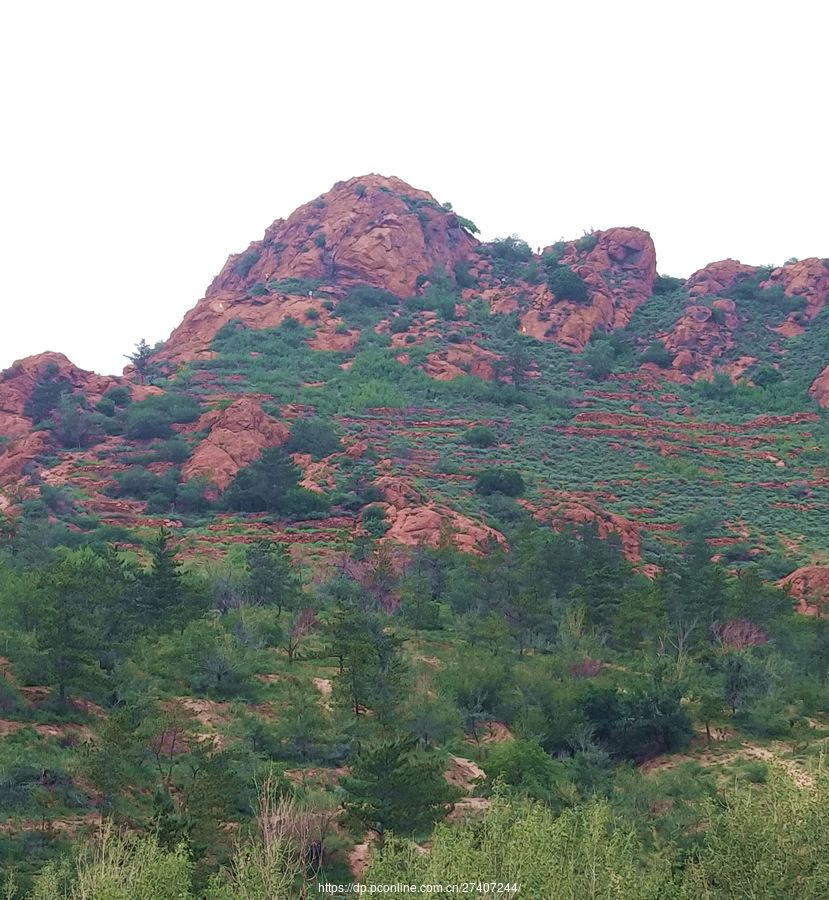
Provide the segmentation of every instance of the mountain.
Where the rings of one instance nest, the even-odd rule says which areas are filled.
[[[0,376],[0,504],[9,526],[37,513],[79,532],[106,526],[127,546],[163,522],[174,528],[183,554],[216,554],[265,532],[300,545],[307,559],[323,559],[334,545],[369,533],[407,547],[445,540],[481,553],[528,515],[557,529],[569,523],[594,523],[601,536],[618,536],[629,559],[653,574],[689,516],[714,509],[721,518],[711,550],[734,566],[759,561],[771,580],[824,562],[829,492],[825,408],[829,403],[829,260],[807,259],[768,269],[729,260],[712,263],[685,280],[657,275],[656,251],[648,232],[629,226],[594,232],[534,252],[517,236],[482,244],[471,221],[397,178],[368,175],[343,182],[269,227],[263,238],[231,258],[167,341],[119,378],[106,378],[80,370],[59,354],[49,353],[19,361]],[[284,448],[299,469],[294,505],[262,504],[249,496],[227,503],[269,448]],[[489,491],[481,475],[519,474],[518,489]]]
[[[774,269],[723,259],[683,279],[660,273],[649,233],[628,225],[554,243],[535,253],[516,235],[481,243],[472,221],[398,179],[370,175],[337,184],[233,256],[168,340],[154,349],[139,341],[123,376],[96,376],[54,351],[19,361],[0,375],[0,864],[4,897],[284,898],[438,882],[451,870],[460,881],[534,897],[596,895],[597,877],[621,898],[755,895],[825,897],[828,787],[823,758],[829,731],[829,516],[829,260],[794,260]]]

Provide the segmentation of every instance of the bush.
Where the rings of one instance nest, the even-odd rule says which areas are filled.
[[[134,439],[169,438],[174,434],[173,423],[187,423],[195,421],[201,412],[198,401],[191,396],[179,394],[167,394],[160,396],[153,396],[140,403],[131,404],[124,412],[125,435]]]
[[[155,452],[155,459],[158,461],[164,461],[176,464],[183,464],[190,456],[191,452],[191,448],[185,441],[177,438],[166,440],[162,440],[153,448]]]
[[[59,376],[59,367],[54,363],[49,363],[44,369],[25,404],[23,411],[25,416],[29,418],[36,424],[47,419],[58,405],[63,394],[72,390],[71,384],[65,379]]]
[[[575,242],[576,249],[581,252],[590,252],[595,248],[598,242],[598,236],[591,232],[592,233],[586,234]]]
[[[288,278],[267,283],[268,288],[273,291],[277,291],[285,294],[306,295],[311,294],[320,288],[321,282],[317,280],[294,278]]]
[[[472,288],[476,286],[477,280],[469,273],[470,263],[466,260],[460,260],[454,264],[453,271],[455,283],[459,289]]]
[[[476,492],[483,496],[499,493],[511,497],[517,497],[523,495],[526,485],[520,473],[514,470],[500,467],[493,467],[482,471],[477,478],[476,487]]]
[[[363,527],[375,538],[382,537],[390,527],[385,517],[385,511],[383,507],[378,505],[372,505],[364,508],[361,515]]]
[[[134,466],[128,469],[115,474],[116,485],[108,489],[108,493],[112,494],[117,497],[130,497],[135,499],[152,501],[152,511],[160,511],[168,509],[172,503],[176,495],[179,472],[175,467],[169,470],[163,475],[156,475],[142,466]]]
[[[569,300],[576,303],[586,303],[589,299],[589,290],[587,285],[577,273],[568,266],[558,266],[548,273],[547,280],[548,286],[558,300]]]
[[[526,262],[532,258],[532,251],[527,242],[514,234],[508,237],[496,239],[489,243],[483,245],[483,249],[492,257],[511,263]]]
[[[250,250],[243,254],[235,266],[235,271],[241,278],[245,279],[253,267],[259,260],[261,253],[257,250]]]
[[[783,377],[779,370],[767,364],[763,364],[757,368],[756,372],[752,376],[752,380],[757,387],[765,388],[782,381]]]
[[[411,318],[405,315],[402,315],[395,317],[391,320],[389,328],[391,334],[403,333],[409,330],[412,324]]]
[[[341,450],[342,446],[339,438],[332,424],[326,420],[315,418],[297,420],[292,426],[290,438],[285,445],[285,449],[289,452],[309,453],[317,460]]]
[[[175,508],[181,512],[198,514],[207,512],[213,505],[206,495],[212,486],[205,478],[197,477],[178,485],[175,496]]]
[[[566,779],[564,765],[556,761],[538,744],[532,741],[515,740],[494,745],[484,765],[487,777],[487,783],[491,787],[499,782],[512,793],[553,804],[560,802],[559,790]]]
[[[365,284],[354,286],[338,304],[336,310],[339,316],[351,323],[359,325],[367,325],[376,319],[378,312],[394,307],[400,303],[400,298],[388,291]]]
[[[658,275],[654,283],[652,291],[653,295],[660,296],[670,294],[683,287],[685,282],[682,278],[668,276]]]
[[[464,435],[464,440],[468,445],[478,448],[485,448],[493,446],[498,442],[495,434],[491,428],[484,426],[474,426],[466,431]]]
[[[652,363],[662,368],[671,368],[673,361],[673,354],[667,349],[662,341],[658,340],[653,340],[647,349],[641,356],[641,362],[646,363]]]
[[[246,512],[267,512],[288,516],[303,517],[327,511],[329,504],[323,496],[299,486],[299,470],[282,447],[267,448],[260,458],[248,467],[240,470],[223,497],[225,507],[232,510]]]

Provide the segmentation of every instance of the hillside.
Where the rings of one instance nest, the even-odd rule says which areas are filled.
[[[257,517],[213,509],[239,469],[253,463],[264,448],[289,444],[305,487],[322,495],[314,516],[278,516],[273,527],[314,554],[362,533],[362,511],[382,509],[388,537],[404,545],[435,544],[442,527],[451,528],[456,544],[472,549],[502,538],[504,522],[525,511],[548,524],[596,521],[602,534],[619,534],[629,559],[653,571],[684,518],[702,507],[716,508],[724,522],[711,544],[735,564],[757,559],[771,578],[787,576],[792,567],[825,563],[827,466],[820,406],[829,403],[826,305],[829,271],[822,259],[795,261],[771,270],[727,260],[713,263],[685,280],[657,276],[655,249],[646,231],[620,227],[549,246],[536,255],[517,237],[481,244],[472,223],[399,179],[368,176],[345,181],[271,226],[263,238],[229,259],[206,293],[151,359],[151,389],[130,369],[120,381],[83,373],[57,354],[46,354],[14,364],[0,379],[3,444],[0,448],[0,506],[13,514],[48,487],[54,516],[82,529],[98,524],[140,531],[167,520],[186,552],[213,553],[259,533]],[[482,467],[519,469],[527,488],[517,503],[482,499],[472,488]],[[336,435],[324,453],[308,439],[288,440],[293,424],[310,418]],[[100,403],[106,391],[126,385],[132,404]],[[465,436],[479,426],[492,431],[491,447],[478,447]],[[165,405],[152,393],[161,393],[178,412],[148,409],[144,427],[140,403]],[[80,419],[75,430],[60,426],[61,414]],[[35,388],[47,399],[31,404]],[[57,408],[71,396],[74,409]]]
[[[824,896],[825,758],[829,721],[829,306],[829,259],[791,260],[778,268],[718,260],[684,279],[661,273],[651,235],[629,224],[532,249],[516,235],[481,243],[474,222],[397,178],[369,175],[338,183],[232,256],[167,341],[151,349],[141,341],[122,376],[99,376],[53,351],[20,360],[0,375],[0,860],[8,898],[42,900],[94,882],[85,897],[173,896],[213,899],[299,897],[324,884],[523,878],[526,896],[545,897],[552,883],[587,897],[591,871],[619,897],[738,897],[761,854],[768,863],[767,896]],[[590,848],[564,872],[565,847]]]

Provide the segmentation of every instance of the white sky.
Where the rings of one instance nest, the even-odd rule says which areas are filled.
[[[232,252],[239,252],[274,220],[347,178],[369,172],[400,176],[477,222],[485,239],[516,232],[536,247],[595,228],[634,224],[652,231],[661,273],[683,275],[726,255],[761,264],[814,255],[829,256],[829,127],[826,38],[829,16],[822,2],[579,0],[559,2],[432,0],[249,2],[7,0],[0,8],[0,250],[5,261],[0,329],[0,366],[42,349],[62,350],[77,364],[105,372],[119,371],[137,339],[165,339]]]

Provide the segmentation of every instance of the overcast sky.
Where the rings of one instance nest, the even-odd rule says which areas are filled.
[[[464,0],[265,2],[40,1],[3,3],[0,19],[1,109],[0,244],[4,261],[0,366],[39,350],[60,350],[81,366],[103,372],[121,371],[123,357],[142,336],[153,342],[167,337],[232,252],[240,251],[272,222],[341,180],[370,172],[399,176],[474,220],[486,239],[517,232],[535,247],[594,228],[637,224],[653,233],[662,274],[682,275],[729,255],[754,264],[779,263],[792,256],[829,256],[829,205],[826,36],[829,16],[817,2],[600,2],[468,2]]]

